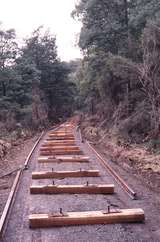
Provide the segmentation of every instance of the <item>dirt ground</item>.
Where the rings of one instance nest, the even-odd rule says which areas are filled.
[[[87,164],[62,164],[38,164],[37,159],[39,155],[39,148],[43,141],[39,144],[38,148],[34,153],[28,170],[24,172],[18,191],[5,233],[2,240],[4,242],[87,242],[153,242],[160,242],[160,215],[160,195],[149,188],[141,177],[129,167],[124,168],[121,164],[108,160],[109,163],[138,194],[138,200],[131,200],[128,196],[109,174],[105,171],[94,154],[90,150],[86,143],[81,143],[79,134],[75,132],[76,141],[86,155],[90,156],[90,162]],[[62,207],[64,212],[66,211],[75,211],[104,210],[111,203],[115,204],[120,208],[140,208],[144,209],[146,218],[145,223],[129,224],[95,225],[80,226],[60,227],[48,229],[29,229],[28,216],[32,213],[40,213],[57,212]],[[91,169],[99,169],[102,177],[94,178],[73,178],[57,179],[55,180],[56,184],[84,184],[87,180],[90,183],[115,183],[116,191],[115,195],[92,195],[86,194],[60,195],[31,195],[29,192],[29,186],[32,184],[50,184],[52,181],[46,179],[45,181],[31,180],[31,172],[39,170],[51,170],[53,167],[54,170]],[[101,146],[97,147],[104,157],[107,158],[106,149]],[[28,144],[26,149],[30,150],[32,141]]]
[[[137,145],[131,145],[126,147],[124,146],[119,146],[112,141],[110,140],[105,140],[100,144],[96,146],[97,148],[101,150],[101,151],[107,158],[127,171],[129,170],[136,174],[140,178],[138,179],[142,179],[146,186],[147,185],[151,189],[158,193],[160,193],[160,155],[151,154],[151,153],[147,151],[144,147],[140,147]]]
[[[9,194],[11,188],[15,177],[16,171],[19,167],[23,166],[24,163],[32,147],[36,141],[38,137],[38,135],[31,138],[30,138],[26,140],[19,140],[21,141],[17,142],[17,145],[12,147],[10,150],[10,151],[4,158],[0,160],[0,217],[1,215],[3,210]],[[16,170],[13,173],[7,176],[3,176],[13,171]]]
[[[101,151],[101,153],[105,155],[107,159],[118,165],[127,171],[130,170],[138,176],[150,189],[156,191],[154,192],[160,193],[160,150],[152,150],[148,148],[148,144],[143,143],[141,144],[135,144],[126,142],[122,139],[116,134],[108,132],[103,128],[97,127],[97,123],[91,124],[89,120],[84,120],[81,128],[84,139],[90,140],[95,146],[97,148]]]

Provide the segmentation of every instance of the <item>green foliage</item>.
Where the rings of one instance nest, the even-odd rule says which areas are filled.
[[[44,33],[44,35],[41,34],[42,29],[41,27],[34,31],[30,38],[26,40],[26,45],[23,49],[23,55],[22,53],[23,58],[31,61],[36,67],[40,72],[40,82],[39,86],[40,90],[44,93],[45,100],[47,104],[48,108],[48,116],[49,120],[57,120],[65,114],[64,109],[66,110],[68,109],[68,103],[71,105],[73,101],[72,98],[72,94],[70,86],[67,81],[70,70],[67,64],[68,63],[60,62],[57,56],[56,38],[48,32]],[[67,106],[66,108],[62,106]]]
[[[47,125],[48,121],[57,121],[63,117],[71,114],[74,100],[75,90],[75,84],[69,80],[69,74],[73,71],[70,64],[60,61],[57,54],[56,38],[49,33],[49,31],[43,33],[43,28],[40,27],[34,31],[30,37],[26,39],[23,47],[18,49],[18,46],[16,42],[16,35],[14,30],[0,30],[0,111],[0,122],[4,124],[4,128],[11,130],[16,129],[16,122],[20,123],[24,126],[32,128],[36,128],[43,125]]]
[[[80,0],[72,14],[73,16],[78,18],[83,23],[79,41],[79,47],[83,50],[84,56],[81,66],[77,72],[76,79],[79,92],[79,99],[78,97],[79,106],[95,115],[100,119],[108,118],[108,123],[112,124],[111,128],[115,123],[121,131],[129,136],[136,132],[143,137],[142,132],[146,135],[150,133],[159,133],[160,128],[159,91],[159,76],[160,78],[159,65],[160,56],[159,49],[159,28],[160,4],[158,0],[115,0],[111,1],[85,0]],[[152,20],[152,24],[146,24]]]
[[[82,21],[83,25],[82,30],[80,35],[79,44],[82,49],[89,51],[95,49],[102,50],[106,52],[109,51],[115,54],[126,52],[128,48],[129,19],[129,13],[133,6],[132,1],[122,0],[121,1],[117,0],[102,1],[94,0],[89,0],[87,1],[80,1],[79,5],[77,5],[74,15],[79,17]]]

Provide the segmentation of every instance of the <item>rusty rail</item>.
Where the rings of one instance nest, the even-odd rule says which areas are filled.
[[[31,157],[33,153],[40,141],[44,135],[45,132],[43,131],[38,139],[34,145],[32,149],[26,159],[24,165],[24,169],[28,169],[28,165]]]
[[[18,187],[19,182],[24,170],[28,168],[28,165],[30,160],[33,153],[43,136],[45,132],[43,131],[38,139],[34,145],[31,151],[27,157],[24,164],[24,167],[18,169],[17,173],[10,192],[5,206],[1,217],[0,220],[0,237],[2,237],[4,230],[5,225],[7,220],[7,217],[9,213],[9,209],[10,210],[13,203],[13,199],[16,192],[16,190]]]
[[[121,186],[126,193],[127,191],[127,193],[132,199],[136,199],[136,192],[134,191],[133,190],[131,187],[129,187],[126,183],[114,170],[104,159],[95,149],[87,140],[86,142],[91,149],[96,155],[98,158],[100,162],[106,170],[110,172],[110,173],[114,178]]]
[[[22,169],[18,171],[15,179],[13,184],[9,195],[5,206],[0,220],[0,237],[2,237],[3,232],[5,223],[6,223],[7,216],[9,212],[9,210],[11,206],[15,192],[18,185],[18,182],[20,178],[22,171]]]

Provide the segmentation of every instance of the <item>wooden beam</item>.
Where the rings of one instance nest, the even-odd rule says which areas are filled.
[[[71,131],[66,131],[68,130],[64,131],[66,130],[61,130],[53,131],[55,130],[51,131],[50,130],[50,134],[69,134],[73,135],[73,132]]]
[[[59,151],[57,150],[62,151],[80,151],[80,148],[77,146],[67,146],[69,147],[63,146],[43,146],[39,149],[42,151],[51,151],[49,150],[54,151]]]
[[[44,179],[57,178],[74,177],[96,177],[100,176],[99,171],[100,170],[76,170],[78,171],[74,170],[76,171],[44,171],[36,172],[32,172],[32,179]]]
[[[59,147],[63,148],[61,147],[66,148],[73,147],[71,148],[79,147],[74,143],[75,144],[71,144],[63,143],[65,144],[61,143],[54,143],[56,144],[49,143],[45,143],[40,147],[54,147],[52,148],[56,147],[54,148]]]
[[[144,222],[145,218],[144,212],[142,209],[138,208],[136,209],[127,209],[111,210],[109,214],[108,211],[99,211],[77,212],[58,213],[48,214],[33,214],[29,216],[29,223],[31,228],[41,228],[58,226],[77,225],[98,224],[112,224],[119,223],[140,222]]]
[[[60,140],[64,141],[63,140],[67,141],[71,140],[69,141],[75,141],[74,138],[70,137],[56,137],[58,136],[53,137],[49,136],[50,137],[46,140],[58,140],[56,141]]]
[[[58,152],[58,155],[60,151],[60,154],[64,154],[65,155],[69,153],[70,155],[70,153],[74,154],[78,152],[78,154],[83,154],[80,152],[83,152],[79,149],[72,149],[74,148],[69,149],[63,148],[49,147],[41,147],[40,150],[42,152],[48,152],[49,153],[50,151],[51,155],[53,152],[54,154]]]
[[[51,132],[55,133],[53,132],[58,133],[62,133],[60,132],[65,133],[72,133],[75,131],[73,129],[67,128],[65,128],[61,129],[63,128],[55,130],[50,130],[50,132]]]
[[[83,152],[79,150],[79,151],[76,150],[72,151],[67,150],[69,151],[65,150],[67,151],[64,150],[63,152],[62,150],[58,151],[59,150],[55,151],[50,151],[52,150],[48,151],[40,151],[40,155],[43,156],[48,156],[52,155],[50,156],[55,155],[79,155],[83,154]]]
[[[46,146],[42,145],[41,147],[42,151],[43,149],[52,150],[50,149],[55,150],[80,150],[80,148],[79,147],[75,145],[71,146],[59,145],[53,146],[55,145],[51,146],[51,145]]]
[[[49,135],[49,138],[54,138],[56,140],[66,140],[64,139],[69,140],[74,140],[74,137],[70,136],[63,136],[53,135]]]
[[[79,162],[83,163],[81,162],[89,162],[89,157],[85,156],[49,156],[45,157],[39,157],[38,160],[39,163],[48,163],[59,162],[57,163],[64,162],[71,162],[75,163]]]
[[[62,138],[64,139],[60,138],[49,137],[45,140],[50,141],[55,141],[59,142],[57,141],[66,142],[75,142],[75,139],[71,138],[67,139],[69,138]]]
[[[63,124],[60,126],[62,129],[68,127],[69,128],[73,128],[74,126],[74,125],[69,123],[67,124]]]
[[[57,142],[51,141],[48,141],[44,142],[43,146],[76,146],[76,143],[74,142],[62,142],[64,141]]]
[[[57,140],[53,137],[49,137],[45,140],[52,140],[54,142],[63,142],[61,141],[68,142],[75,142],[75,139],[74,138],[70,139],[63,139]]]
[[[85,185],[36,185],[30,186],[30,193],[33,194],[55,194],[64,193],[79,194],[83,193],[96,194],[113,194],[114,192],[114,186],[113,184],[101,185],[93,184],[87,185],[87,184]]]
[[[65,136],[69,136],[70,138],[70,136],[73,137],[75,136],[71,133],[61,132],[50,132],[49,135],[54,136],[63,136],[61,137]]]
[[[62,133],[49,133],[49,135],[54,136],[61,136],[59,137],[63,136],[62,137],[66,136],[73,137],[75,136],[71,133],[64,133],[60,132]]]
[[[68,135],[60,134],[49,134],[49,137],[53,137],[64,138],[73,138],[74,140],[74,135],[70,135],[66,134]]]
[[[71,140],[56,140],[52,139],[48,141],[48,140],[47,138],[45,142],[56,143],[75,143],[75,139]]]

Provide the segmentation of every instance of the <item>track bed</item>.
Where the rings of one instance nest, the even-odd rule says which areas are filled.
[[[151,241],[156,242],[160,241],[159,237],[160,233],[159,226],[160,219],[157,215],[158,210],[158,199],[153,201],[157,204],[150,203],[152,194],[142,185],[123,171],[118,171],[123,173],[128,183],[133,186],[138,183],[138,185],[136,190],[141,199],[136,200],[131,200],[126,193],[122,190],[121,186],[117,184],[110,174],[106,172],[95,155],[91,150],[86,143],[81,143],[79,134],[74,128],[75,143],[89,160],[89,162],[59,162],[39,163],[38,161],[40,148],[44,143],[48,137],[48,133],[42,140],[35,151],[30,162],[29,169],[24,172],[20,182],[12,209],[8,217],[8,221],[2,241],[13,242],[50,242],[54,241],[59,242],[83,242],[81,241],[88,242],[103,242],[110,241],[119,242],[124,241],[149,242]],[[130,223],[122,224],[124,223],[85,225],[77,225],[57,227],[31,229],[29,226],[29,215],[34,214],[55,214],[71,212],[96,211],[107,211],[109,205],[113,205],[113,209],[121,209],[140,208],[144,209],[146,216],[146,223],[138,223],[136,224]],[[79,194],[75,193],[71,194],[30,194],[30,186],[46,186],[50,184],[58,185],[101,184],[115,184],[115,194]],[[51,179],[32,179],[32,172],[44,171],[67,171],[98,170],[101,176],[87,177],[63,177]],[[153,221],[153,216],[155,217]]]

